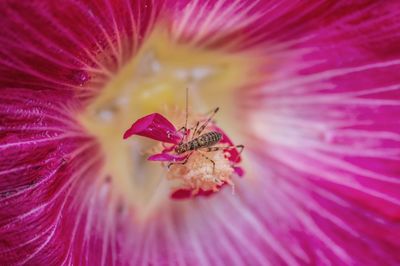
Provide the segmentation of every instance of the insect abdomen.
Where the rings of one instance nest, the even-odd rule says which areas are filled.
[[[189,149],[192,150],[198,150],[196,149],[210,147],[216,144],[221,140],[222,136],[222,134],[221,133],[212,131],[204,134],[193,140],[188,143],[189,145]]]

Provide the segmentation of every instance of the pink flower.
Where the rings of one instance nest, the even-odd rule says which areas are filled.
[[[28,1],[5,0],[0,5],[0,265],[400,265],[400,95],[399,4],[395,1],[284,1],[178,0]],[[190,88],[191,118],[198,121],[197,115],[219,105],[218,124],[235,142],[246,145],[240,165],[245,172],[244,178],[234,178],[235,194],[226,188],[210,197],[195,197],[182,201],[170,200],[170,184],[177,180],[166,180],[169,172],[157,163],[147,161],[146,151],[154,148],[154,141],[136,137],[123,140],[122,136],[131,123],[149,113],[164,113],[174,124],[158,116],[154,118],[155,125],[164,125],[163,134],[145,135],[164,143],[168,147],[175,145],[181,136],[175,126],[185,102],[185,88]],[[192,190],[178,191],[176,197],[188,197]],[[146,124],[136,135],[150,127]]]

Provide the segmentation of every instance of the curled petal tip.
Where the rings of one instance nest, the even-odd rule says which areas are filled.
[[[228,158],[232,163],[237,164],[241,162],[241,157],[238,148],[229,148],[231,149],[227,149],[224,151],[228,154]],[[228,146],[234,146],[234,144],[232,141],[223,130],[218,127],[214,126],[213,129],[218,132],[222,134],[222,138],[220,142],[220,143],[225,144]],[[244,174],[243,170],[242,172],[242,176]]]
[[[173,124],[167,119],[159,113],[153,113],[139,119],[124,133],[123,137],[124,139],[128,138],[133,135],[137,135],[146,137],[151,139],[169,143],[178,143],[181,138],[180,132],[177,132]]]

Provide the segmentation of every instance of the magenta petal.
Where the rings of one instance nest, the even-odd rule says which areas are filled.
[[[206,1],[166,0],[166,13],[171,34],[176,38],[184,42],[193,43],[197,46],[213,48],[223,48],[232,50],[245,49],[256,46],[277,41],[286,41],[290,38],[295,38],[306,34],[333,19],[339,19],[350,12],[360,9],[367,5],[368,1],[363,1],[359,4],[336,1],[317,1],[312,3],[301,1],[246,1],[238,3],[234,1]],[[207,23],[212,20],[212,24]]]
[[[65,263],[66,258],[74,259],[77,265],[80,258],[74,250],[83,250],[82,245],[84,238],[81,232],[85,228],[92,228],[91,224],[86,221],[89,207],[89,199],[97,204],[101,199],[96,196],[97,189],[94,185],[98,180],[102,162],[102,154],[97,143],[83,132],[77,125],[73,125],[73,118],[69,116],[63,104],[66,98],[47,92],[13,88],[4,90],[0,100],[0,119],[1,123],[0,142],[0,265],[43,265],[50,260],[53,265],[61,265]],[[100,240],[91,239],[90,245],[99,244]],[[89,253],[89,260],[96,260]],[[101,204],[105,209],[106,205]]]
[[[165,153],[159,153],[161,154],[156,154],[152,155],[149,157],[148,158],[149,161],[166,161],[171,162],[182,161],[188,156],[184,155],[176,155]]]
[[[155,113],[148,115],[137,120],[125,133],[123,137],[125,139],[133,135],[138,135],[150,138],[156,140],[169,143],[177,143],[181,140],[181,135],[176,130],[173,124],[167,119],[159,113]]]
[[[189,190],[184,189],[180,189],[178,190],[177,190],[172,193],[171,194],[171,198],[176,200],[187,199],[191,197],[191,191]]]
[[[201,196],[206,197],[210,196],[214,194],[214,192],[210,190],[206,191],[205,191],[201,189],[199,190],[198,194],[194,195],[192,195],[192,190],[184,189],[180,189],[173,192],[172,192],[170,197],[175,200],[180,200],[187,199],[195,197],[199,197]]]
[[[152,2],[160,5],[162,1],[43,1],[25,1],[10,0],[1,2],[0,52],[0,181],[0,265],[312,265],[400,265],[400,196],[399,169],[400,131],[399,46],[400,10],[397,1],[191,1],[185,0],[169,1],[171,35],[177,40],[190,41],[193,48],[224,47],[235,49],[258,46],[265,56],[267,80],[260,90],[244,90],[239,103],[243,117],[239,127],[246,130],[246,145],[250,148],[249,175],[236,190],[236,196],[230,195],[228,189],[209,199],[193,200],[180,204],[165,202],[150,215],[136,219],[137,212],[129,213],[129,203],[112,201],[119,197],[112,178],[102,178],[102,148],[81,130],[65,104],[94,97],[104,84],[136,51],[157,19]],[[176,191],[172,196],[191,196],[191,191]]]
[[[229,160],[234,163],[238,163],[242,160],[241,159],[239,152],[237,148],[232,148],[234,149],[226,149],[226,151],[229,155]],[[234,144],[224,131],[218,127],[214,126],[213,129],[218,132],[222,134],[222,137],[220,142],[221,144],[225,144],[227,146],[233,146]]]
[[[243,168],[239,167],[233,167],[234,170],[236,174],[240,177],[242,177],[244,175],[244,171]]]
[[[133,1],[73,1],[67,0],[60,4],[56,4],[52,1],[44,0],[39,2],[29,1],[1,1],[0,6],[1,19],[0,36],[0,87],[55,91],[72,99],[86,100],[96,96],[99,90],[128,58],[135,54],[151,28],[161,6],[161,0],[156,3],[143,0]],[[113,47],[119,45],[119,49]]]

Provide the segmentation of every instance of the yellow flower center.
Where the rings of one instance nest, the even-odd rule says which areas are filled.
[[[147,161],[143,151],[154,145],[154,141],[135,136],[126,141],[122,139],[123,134],[137,118],[156,111],[164,114],[167,106],[179,106],[183,111],[185,104],[185,89],[189,88],[189,103],[193,112],[200,113],[208,111],[217,106],[221,106],[221,111],[216,118],[220,127],[227,131],[237,141],[233,132],[239,122],[235,120],[235,102],[233,90],[254,81],[254,75],[252,67],[256,65],[257,60],[255,55],[237,53],[233,54],[217,51],[202,50],[171,41],[165,31],[159,28],[149,37],[140,50],[109,82],[79,117],[81,122],[91,134],[95,136],[101,143],[105,158],[104,176],[111,176],[115,191],[121,194],[137,208],[149,210],[149,204],[159,205],[160,202],[165,202],[170,192],[161,167],[157,163]],[[178,128],[183,125],[174,125]]]

